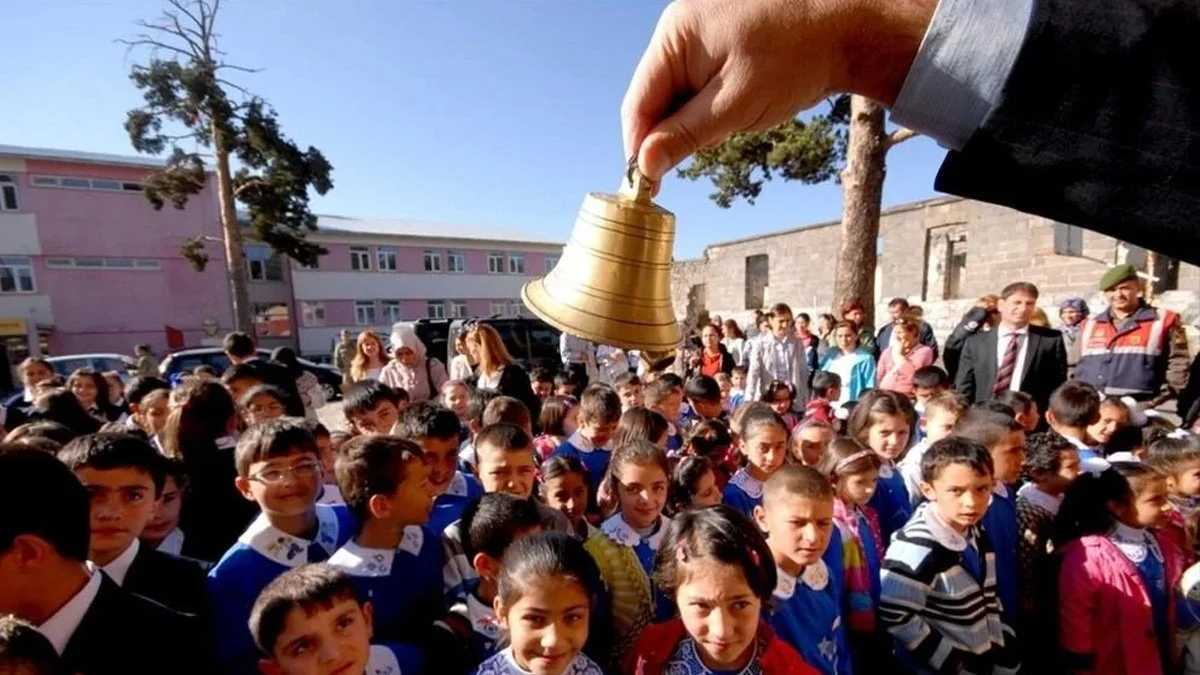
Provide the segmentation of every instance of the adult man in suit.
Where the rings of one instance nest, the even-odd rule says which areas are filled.
[[[89,495],[73,473],[54,457],[41,451],[17,449],[0,454],[0,551],[0,614],[12,613],[36,625],[60,654],[64,672],[89,675],[211,672],[211,648],[199,637],[206,631],[197,618],[184,615],[122,589],[102,571],[87,561],[89,542]]]
[[[964,343],[955,382],[956,390],[971,402],[984,401],[1003,391],[1014,390],[1027,393],[1037,402],[1040,411],[1046,411],[1051,392],[1066,381],[1067,367],[1066,351],[1060,331],[1031,325],[1029,321],[1035,309],[1039,293],[1033,283],[1017,282],[1005,287],[999,297],[1000,322],[994,330],[973,334]]]
[[[892,121],[931,137],[952,151],[938,174],[936,189],[1087,227],[1198,264],[1195,229],[1200,213],[1200,146],[1192,141],[1194,122],[1200,114],[1200,71],[1190,66],[1200,7],[1190,0],[1008,0],[1002,3],[965,0],[845,0],[692,0],[668,4],[627,90],[621,110],[625,156],[637,157],[642,172],[655,181],[697,149],[716,145],[735,132],[769,129],[840,91],[859,94],[893,108]]]
[[[745,400],[759,400],[770,384],[776,380],[790,383],[796,391],[795,408],[801,411],[809,398],[809,373],[804,345],[796,336],[793,326],[793,315],[789,305],[777,302],[768,313],[769,330],[753,339],[745,349],[751,353],[747,361],[747,375],[745,393]]]
[[[304,405],[299,393],[295,377],[285,367],[261,359],[258,355],[256,346],[250,336],[241,332],[232,332],[224,338],[223,349],[233,365],[242,364],[256,370],[263,383],[275,386],[284,391],[288,398],[286,409],[287,415],[297,417],[305,417]]]

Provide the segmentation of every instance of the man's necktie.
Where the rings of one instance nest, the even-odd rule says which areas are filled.
[[[1022,335],[1014,333],[1010,337],[1002,361],[997,372],[996,382],[992,392],[995,394],[1008,390],[1011,386],[1019,349],[1019,341]]]

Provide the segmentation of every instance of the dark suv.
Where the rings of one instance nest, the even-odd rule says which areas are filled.
[[[426,347],[428,354],[446,363],[454,356],[453,345],[455,337],[465,330],[469,322],[486,324],[496,329],[507,349],[517,362],[527,370],[542,367],[554,372],[560,368],[561,360],[559,352],[560,331],[539,319],[523,317],[499,318],[489,318],[444,320],[432,319],[421,319],[411,322],[416,333]]]

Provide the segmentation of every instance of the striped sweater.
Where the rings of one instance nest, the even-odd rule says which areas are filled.
[[[887,551],[883,565],[879,619],[906,654],[900,654],[901,660],[910,662],[922,672],[1002,675],[1019,671],[1019,656],[1011,629],[1003,623],[996,587],[995,554],[985,533],[976,529],[973,535],[982,563],[982,584],[962,564],[968,540],[940,521],[931,505],[925,503],[895,536]]]

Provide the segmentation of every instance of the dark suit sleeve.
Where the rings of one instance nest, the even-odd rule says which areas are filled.
[[[1052,345],[1052,356],[1053,370],[1051,375],[1052,379],[1048,382],[1049,388],[1049,392],[1052,392],[1067,380],[1068,372],[1068,365],[1066,347],[1061,335],[1062,334],[1055,330],[1053,335],[1049,337]]]
[[[919,343],[926,346],[930,347],[933,353],[933,358],[935,362],[939,354],[939,347],[938,342],[931,325],[927,322],[922,322],[919,337]]]
[[[958,363],[955,385],[956,390],[972,403],[976,402],[975,363],[978,357],[978,342],[968,339],[963,344]]]
[[[1200,218],[1200,145],[1194,138],[1195,120],[1200,119],[1200,73],[1194,44],[1200,32],[1200,4],[1192,0],[1037,0],[1026,40],[1007,82],[1002,100],[962,150],[950,153],[938,173],[937,190],[989,202],[1087,228],[1158,251],[1169,251],[1183,262],[1200,263],[1200,247],[1179,245],[1195,239],[1195,224]]]

